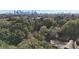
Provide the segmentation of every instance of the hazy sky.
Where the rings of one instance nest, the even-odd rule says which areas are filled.
[[[78,8],[79,4],[79,0],[41,0],[43,1],[39,0],[18,0],[20,1],[16,0],[1,0],[0,3],[0,13],[12,13],[14,9],[15,10],[35,10],[39,13],[62,13],[60,12],[69,13],[79,13],[79,6]]]

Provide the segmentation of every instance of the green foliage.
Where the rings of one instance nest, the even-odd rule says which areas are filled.
[[[36,15],[13,15],[9,16],[7,15],[6,17],[0,18],[0,48],[18,48],[27,49],[25,48],[34,49],[40,49],[40,48],[42,49],[46,48],[44,49],[53,48],[58,48],[49,42],[51,41],[49,40],[62,40],[64,41],[68,39],[68,40],[70,39],[77,40],[75,39],[79,38],[79,17],[74,16],[74,18],[72,14],[72,16],[66,15],[66,16],[62,14],[60,15],[38,15],[40,16]]]
[[[0,49],[5,49],[3,48],[8,49],[16,49],[18,48],[12,45],[10,45],[1,40],[0,41]]]
[[[51,18],[45,18],[43,19],[43,23],[46,27],[47,25],[47,28],[51,28],[49,27],[53,26],[55,27],[57,25],[55,20]]]
[[[10,32],[9,31],[8,29],[0,29],[0,40],[7,42],[5,43],[16,45],[20,42],[21,42],[22,39],[20,35]]]
[[[48,31],[48,28],[45,26],[41,26],[40,31],[39,31],[41,35],[45,35]]]
[[[44,49],[51,48],[57,48],[51,44],[50,44],[45,41],[40,41],[37,39],[33,38],[31,39],[25,40],[18,45],[18,48],[25,49],[29,48],[32,49],[41,49],[46,48]]]
[[[50,42],[50,40],[55,40],[59,37],[58,33],[62,30],[58,27],[51,27],[48,32],[45,38],[46,41]]]
[[[22,38],[18,35],[14,34],[16,33],[11,33],[11,34],[7,39],[6,41],[9,43],[7,44],[16,45],[22,41]]]
[[[79,36],[79,19],[75,19],[77,20],[71,20],[64,24],[62,28],[62,32],[64,36],[69,37],[71,39],[76,40]]]

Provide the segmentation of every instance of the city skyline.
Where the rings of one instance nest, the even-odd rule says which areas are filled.
[[[36,11],[38,13],[49,13],[47,14],[56,13],[79,13],[79,10],[22,10],[20,11],[26,12],[27,11],[31,12],[32,11]],[[18,10],[16,10],[0,10],[0,14],[9,13],[15,13],[13,12]]]

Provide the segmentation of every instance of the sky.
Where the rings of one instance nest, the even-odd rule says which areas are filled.
[[[11,10],[15,9],[24,10],[28,10],[26,9],[30,10],[28,9],[33,10],[79,10],[79,6],[78,8],[79,4],[79,0],[0,0],[0,10]]]
[[[0,3],[0,14],[3,13],[12,13],[14,9],[15,10],[35,10],[39,13],[62,13],[60,12],[69,13],[79,13],[79,6],[78,8],[79,4],[79,0],[1,0]]]

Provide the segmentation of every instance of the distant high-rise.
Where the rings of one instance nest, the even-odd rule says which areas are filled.
[[[37,14],[37,12],[33,10],[14,10],[14,14]]]

